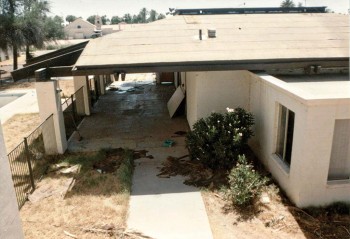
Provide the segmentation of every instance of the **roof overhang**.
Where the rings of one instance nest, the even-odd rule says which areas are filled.
[[[88,42],[88,41],[80,43],[61,49],[30,59],[24,67],[14,71],[10,73],[15,81],[35,76],[35,71],[42,68],[53,68],[52,72],[56,72],[55,75],[59,74],[60,71],[63,77],[68,75],[66,74],[72,75],[71,70],[73,66],[76,62],[83,51]],[[68,68],[70,69],[70,73],[68,73]],[[59,69],[65,69],[63,70],[57,70]]]
[[[320,66],[323,68],[338,68],[349,67],[349,58],[326,58],[318,59],[320,58],[297,59],[275,59],[267,60],[223,61],[211,61],[189,62],[178,62],[156,63],[151,63],[115,65],[103,65],[75,66],[73,69],[73,75],[82,75],[105,74],[112,74],[121,72],[130,73],[162,72],[206,71],[237,70],[263,71],[281,69],[304,69],[310,66]]]

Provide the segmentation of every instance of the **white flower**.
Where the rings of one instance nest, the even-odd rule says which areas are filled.
[[[230,113],[234,112],[234,109],[229,108],[227,107],[226,109],[228,113]]]
[[[237,134],[241,137],[244,135],[241,133]]]

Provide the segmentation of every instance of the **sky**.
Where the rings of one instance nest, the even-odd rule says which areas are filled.
[[[51,11],[52,15],[58,15],[64,18],[69,14],[86,19],[88,16],[95,15],[106,15],[110,18],[115,15],[120,16],[124,15],[126,13],[137,14],[141,8],[145,7],[148,9],[153,9],[160,13],[164,14],[169,11],[169,8],[219,8],[226,7],[230,8],[245,7],[279,7],[282,0],[49,0],[51,7]],[[299,1],[304,5],[311,7],[312,6],[326,6],[336,13],[349,13],[349,0],[294,0],[297,5]]]

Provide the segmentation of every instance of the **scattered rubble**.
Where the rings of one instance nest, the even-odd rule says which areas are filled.
[[[188,160],[189,154],[181,157],[177,158],[169,156],[165,162],[163,163],[163,167],[159,168],[161,172],[156,176],[163,178],[169,178],[173,176],[179,175],[186,176],[184,184],[199,187],[207,187],[211,189],[219,187],[227,183],[227,171],[216,171],[214,174],[212,170],[202,165],[199,161]]]

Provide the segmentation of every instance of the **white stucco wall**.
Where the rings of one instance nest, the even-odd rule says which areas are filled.
[[[251,111],[255,117],[254,136],[249,143],[254,152],[276,179],[290,198],[297,206],[304,207],[312,205],[322,205],[331,203],[335,201],[350,201],[350,180],[336,181],[327,182],[333,138],[335,119],[350,119],[350,94],[345,89],[341,97],[329,98],[319,95],[313,96],[312,85],[307,85],[303,88],[294,88],[288,83],[267,75],[256,75],[247,71],[225,72],[196,72],[186,73],[187,119],[191,127],[199,119],[209,115],[212,111],[225,112],[226,107],[234,108],[241,107]],[[289,166],[283,162],[275,155],[277,138],[278,122],[278,109],[280,103],[295,113],[295,118],[291,165]],[[323,87],[326,94],[333,90],[340,94],[330,83],[330,88]]]
[[[276,179],[294,203],[301,207],[313,205],[323,205],[331,203],[335,201],[350,201],[350,180],[327,182],[332,145],[335,119],[350,119],[350,99],[305,99],[289,91],[284,87],[288,84],[273,77],[262,75],[261,77],[251,74],[251,85],[250,104],[249,109],[254,115],[256,120],[255,129],[255,135],[250,142],[251,147]],[[277,136],[278,112],[277,108],[280,103],[295,113],[294,131],[291,163],[290,168],[285,164],[275,155]]]
[[[213,112],[226,112],[226,107],[233,108],[242,107],[240,108],[248,109],[249,101],[249,75],[247,71],[222,71],[220,72],[187,72],[185,77],[186,81],[185,85],[187,93],[187,114],[189,125],[191,126],[199,119],[208,116]]]

